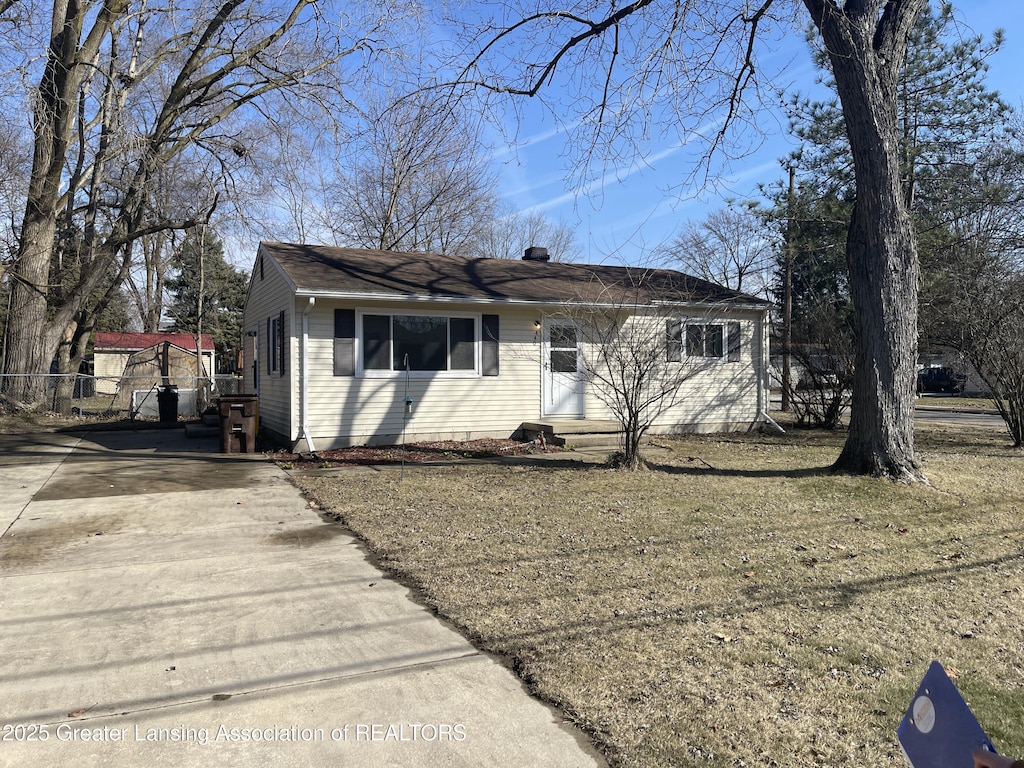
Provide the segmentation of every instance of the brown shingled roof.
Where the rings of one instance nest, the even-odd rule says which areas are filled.
[[[152,333],[130,332],[108,332],[96,331],[94,339],[94,349],[107,350],[123,350],[138,351],[166,341],[183,349],[195,350],[195,335],[187,333],[165,332]],[[211,351],[215,349],[213,335],[203,333],[201,340],[201,346],[204,351]]]
[[[526,302],[548,304],[575,303],[622,305],[665,303],[718,303],[764,306],[767,302],[676,271],[611,266],[504,259],[471,259],[455,256],[263,242],[259,251],[277,261],[299,294],[328,295],[364,294],[391,297],[462,299],[473,301]]]

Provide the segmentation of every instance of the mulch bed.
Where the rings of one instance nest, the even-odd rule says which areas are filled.
[[[554,452],[559,452],[560,448],[507,439],[478,439],[467,441],[444,441],[411,443],[404,445],[378,446],[359,446],[306,453],[275,452],[270,455],[279,465],[287,465],[287,468],[302,469],[360,465],[381,465],[405,463],[433,463],[464,459],[477,459]]]

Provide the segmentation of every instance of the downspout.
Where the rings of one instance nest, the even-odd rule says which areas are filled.
[[[302,333],[300,353],[300,379],[299,383],[300,389],[300,433],[296,441],[305,440],[308,452],[313,453],[315,449],[309,427],[308,419],[309,415],[308,392],[309,363],[308,344],[308,338],[309,324],[308,315],[315,305],[315,297],[309,297],[308,302],[302,313]]]
[[[758,415],[753,427],[762,427],[769,425],[781,434],[785,433],[785,429],[769,415],[770,403],[770,382],[769,363],[770,355],[768,350],[770,342],[768,333],[767,310],[761,312],[760,324],[761,328],[761,351],[758,377],[759,381],[758,390]]]

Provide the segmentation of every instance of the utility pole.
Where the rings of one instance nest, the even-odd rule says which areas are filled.
[[[205,221],[201,226],[198,259],[198,273],[199,279],[197,308],[196,341],[197,364],[196,369],[196,406],[201,416],[206,404],[206,398],[205,394],[207,390],[203,375],[204,363],[202,345],[205,281],[205,269],[204,260],[205,254],[207,225]]]
[[[794,240],[794,229],[793,212],[795,192],[795,169],[792,163],[789,167],[789,181],[787,205],[786,247],[783,289],[782,387],[781,399],[781,409],[785,412],[790,411],[791,377],[792,312],[792,277],[795,245]]]

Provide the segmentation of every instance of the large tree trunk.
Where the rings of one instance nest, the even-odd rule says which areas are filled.
[[[854,382],[849,433],[843,450],[835,465],[839,470],[888,476],[901,481],[922,480],[923,476],[915,457],[913,428],[916,371],[918,266],[916,248],[906,211],[895,203],[903,198],[898,187],[893,197],[877,195],[877,190],[859,191],[847,244],[852,298],[856,311],[856,341]]]
[[[830,1],[805,0],[820,30],[833,64],[833,72],[845,119],[855,167],[856,203],[847,242],[851,294],[856,312],[856,355],[850,430],[843,450],[835,465],[836,470],[887,476],[899,481],[925,480],[915,456],[913,435],[917,337],[917,297],[919,269],[915,233],[906,205],[899,172],[896,84],[906,56],[906,38],[928,0],[903,0],[848,2],[840,10]]]
[[[55,215],[49,216],[44,214],[40,216],[26,216],[16,266],[11,271],[11,310],[8,326],[8,345],[3,374],[44,374],[49,371],[53,353],[45,336],[50,257],[55,237]],[[45,381],[41,376],[4,377],[4,400],[19,409],[35,410],[43,406],[46,394]]]
[[[112,0],[94,15],[92,32],[80,46],[83,23],[93,7],[78,0],[54,0],[51,41],[35,102],[33,160],[25,211],[13,279],[12,313],[9,322],[8,351],[4,374],[44,374],[49,372],[63,331],[61,323],[47,323],[50,264],[55,242],[57,213],[61,192],[62,171],[75,120],[75,104],[83,80],[113,19],[123,11],[128,0]],[[41,407],[45,394],[44,380],[38,376],[5,380],[5,394],[10,401],[27,408]]]

